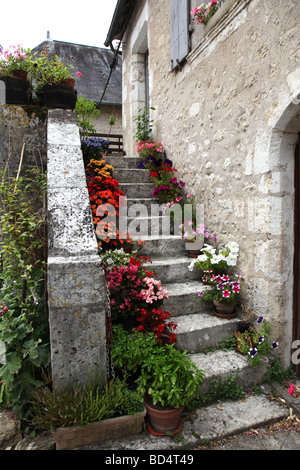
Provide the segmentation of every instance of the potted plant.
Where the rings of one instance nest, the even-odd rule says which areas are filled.
[[[223,2],[222,2],[218,0],[211,0],[208,4],[204,4],[204,3],[199,6],[194,8],[190,11],[191,15],[194,15],[195,20],[197,25],[198,24],[202,24],[206,25],[210,19],[216,12],[219,8]]]
[[[150,119],[150,110],[155,110],[155,108],[153,107],[146,107],[143,109],[139,109],[138,111],[138,115],[134,120],[136,123],[136,132],[135,134],[136,146],[140,146],[143,142],[146,142],[150,140],[153,125],[152,124],[153,120]]]
[[[74,88],[75,80],[71,75],[72,65],[65,65],[56,54],[53,59],[49,59],[48,54],[48,49],[46,46],[40,54],[36,53],[27,59],[30,64],[30,73],[37,83],[36,92],[41,105],[54,108],[74,109],[76,104],[77,96],[77,92]],[[82,76],[81,72],[75,72],[78,77]]]
[[[0,79],[5,83],[6,93],[6,104],[29,104],[31,100],[32,88],[28,78],[28,63],[27,59],[30,51],[24,49],[20,46],[11,46],[9,49],[5,50],[0,45]]]
[[[148,430],[156,434],[162,434],[175,433],[180,426],[182,411],[199,392],[204,378],[204,372],[198,369],[188,356],[186,352],[182,352],[177,349],[174,343],[166,343],[159,341],[153,333],[149,331],[145,333],[134,331],[130,333],[119,330],[120,337],[113,337],[112,358],[116,366],[128,371],[139,372],[136,382],[137,390],[144,396],[145,404],[148,413],[149,421]]]
[[[193,270],[194,266],[198,267],[203,271],[211,271],[215,274],[223,274],[227,272],[231,267],[236,266],[237,261],[239,254],[239,247],[237,243],[233,242],[229,242],[225,247],[217,252],[216,248],[208,244],[204,243],[204,247],[201,249],[202,253],[196,259],[192,261],[188,268],[191,272]]]
[[[145,357],[144,361],[141,366],[141,372],[137,381],[137,389],[145,398],[145,404],[149,419],[149,430],[155,433],[162,434],[166,434],[170,432],[176,432],[181,422],[181,416],[184,408],[199,392],[204,376],[204,372],[198,369],[188,356],[186,352],[179,351],[174,344],[154,343],[151,351]]]
[[[88,379],[84,384],[74,383],[58,388],[51,388],[48,384],[40,388],[34,396],[32,401],[33,407],[33,424],[40,429],[50,430],[53,434],[57,450],[69,450],[87,445],[125,437],[136,434],[142,431],[146,412],[141,395],[137,392],[128,389],[126,383],[126,377],[121,380],[117,377],[106,384],[98,373]]]
[[[201,249],[203,245],[203,241],[207,241],[211,240],[212,242],[216,241],[215,235],[210,233],[206,229],[206,224],[196,224],[195,220],[187,220],[178,226],[182,231],[182,238],[188,243],[195,244],[195,248],[196,249],[188,249],[187,256],[193,258],[197,258],[201,253]],[[196,247],[197,242],[197,249]]]
[[[230,319],[235,317],[237,314],[236,308],[235,310],[237,300],[240,293],[240,281],[243,277],[237,274],[235,275],[237,279],[231,280],[228,274],[219,275],[221,274],[215,275],[210,271],[205,271],[203,281],[211,287],[200,292],[199,295],[205,301],[213,302],[214,309],[213,313],[218,317]]]
[[[278,348],[278,342],[270,340],[269,336],[271,328],[269,323],[265,320],[263,316],[258,316],[255,327],[253,324],[253,317],[254,313],[251,312],[251,320],[249,321],[240,322],[235,332],[235,337],[237,342],[236,349],[243,354],[247,355],[250,361],[250,366],[256,367],[264,360],[266,360],[270,352]],[[250,319],[248,311],[248,319]]]

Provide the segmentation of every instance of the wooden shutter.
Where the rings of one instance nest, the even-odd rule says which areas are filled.
[[[170,54],[171,64],[171,70],[172,70],[181,63],[189,52],[189,4],[189,0],[170,0],[170,26],[171,48]]]

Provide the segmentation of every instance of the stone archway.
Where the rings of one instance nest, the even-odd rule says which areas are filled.
[[[295,185],[298,184],[295,178],[295,156],[300,128],[300,102],[298,94],[282,112],[273,127],[268,144],[268,162],[269,170],[276,181],[276,188],[270,197],[271,205],[270,219],[272,226],[276,228],[279,244],[278,270],[280,279],[280,310],[278,326],[281,342],[281,362],[286,366],[292,365],[293,341],[300,338],[295,337],[296,332],[295,325],[299,324],[299,313],[295,298],[298,280],[295,268],[299,255],[298,249],[300,232],[295,231],[296,221],[296,197]],[[269,293],[270,297],[276,294],[270,285]],[[300,304],[300,292],[299,294],[299,306]],[[294,237],[297,232],[297,239]],[[270,253],[270,258],[274,254]]]

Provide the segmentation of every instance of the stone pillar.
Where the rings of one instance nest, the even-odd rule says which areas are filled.
[[[103,371],[103,380],[106,379],[105,299],[105,283],[104,274],[98,253],[96,237],[94,231],[80,142],[80,138],[75,113],[70,110],[48,110],[47,142],[48,224],[48,293],[52,370],[53,383],[56,388],[72,382],[85,382],[92,371],[99,370]]]

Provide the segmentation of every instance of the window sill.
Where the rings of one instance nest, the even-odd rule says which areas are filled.
[[[252,0],[227,0],[210,20],[207,24],[202,26],[202,37],[194,49],[187,55],[187,62],[191,63],[215,40],[223,40],[234,30],[238,27],[239,21],[237,18],[237,26],[234,21],[246,8]],[[228,33],[226,35],[225,29],[227,28]]]
[[[222,5],[208,22],[207,24],[203,26],[203,37],[212,29],[216,26],[217,23],[221,20],[223,16],[225,16],[237,1],[238,0],[226,0],[224,4]]]

